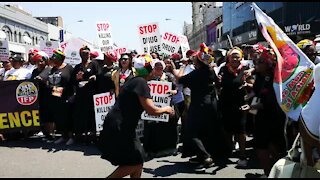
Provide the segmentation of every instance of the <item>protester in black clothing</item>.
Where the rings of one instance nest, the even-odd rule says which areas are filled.
[[[244,98],[246,94],[245,88],[241,87],[246,81],[245,71],[249,68],[242,65],[241,60],[243,60],[243,53],[241,49],[237,47],[234,47],[228,52],[227,57],[227,61],[226,65],[221,68],[219,74],[221,77],[221,90],[220,101],[222,117],[227,138],[229,143],[229,147],[233,147],[233,135],[235,140],[235,141],[239,143],[240,157],[239,156],[238,167],[247,167],[247,161],[245,153],[246,131],[246,118],[245,113],[240,110],[240,107],[245,103]]]
[[[96,61],[90,61],[90,50],[87,46],[83,46],[79,51],[80,56],[82,60],[82,62],[74,67],[72,78],[72,82],[75,89],[75,96],[73,104],[74,104],[73,115],[73,131],[79,139],[84,133],[87,143],[95,140],[96,132],[96,128],[94,108],[93,96],[96,92],[97,85],[96,82],[96,78],[100,73],[100,69]]]
[[[48,64],[49,60],[49,57],[45,52],[41,51],[36,53],[33,57],[33,61],[34,61],[36,65],[36,69],[33,70],[32,74],[31,79],[33,79],[39,83],[39,108],[40,122],[43,129],[43,135],[44,133],[46,139],[50,141],[54,140],[53,139],[54,127],[54,122],[53,122],[51,117],[48,116],[49,105],[47,101],[50,95],[50,91],[46,84],[51,68]]]
[[[257,151],[258,158],[262,167],[264,170],[265,175],[269,176],[268,175],[274,163],[281,158],[285,156],[286,152],[286,143],[284,137],[284,127],[286,116],[280,107],[277,101],[273,86],[274,72],[276,61],[275,55],[272,49],[268,49],[264,47],[260,48],[261,53],[255,58],[256,64],[256,78],[255,83],[253,89],[256,97],[260,98],[260,103],[246,107],[242,107],[243,110],[254,109],[258,110],[256,117],[254,138],[255,136],[255,147]]]
[[[213,164],[213,158],[218,159],[226,156],[225,151],[225,139],[224,141],[222,122],[218,119],[217,106],[217,101],[215,91],[215,82],[217,79],[215,72],[209,69],[209,65],[213,59],[208,53],[208,48],[203,44],[201,44],[201,50],[191,55],[190,59],[192,59],[195,65],[196,69],[190,73],[184,76],[182,76],[185,67],[183,65],[177,77],[178,79],[178,83],[190,88],[192,93],[191,97],[191,101],[185,126],[185,130],[183,144],[183,152],[182,157],[190,157],[196,155],[196,159],[190,159],[191,161],[195,160],[201,164],[196,169],[202,171]]]
[[[112,80],[112,72],[120,68],[114,65],[114,61],[115,63],[117,60],[117,58],[112,54],[107,52],[107,53],[104,54],[104,64],[101,70],[101,74],[97,76],[97,94],[104,93],[108,92],[115,93],[115,85],[113,81]]]
[[[51,92],[47,102],[49,105],[49,114],[48,116],[52,118],[55,123],[57,131],[62,132],[62,137],[55,141],[55,145],[65,141],[69,138],[68,142],[65,144],[69,145],[72,141],[72,121],[70,109],[70,98],[73,94],[73,90],[71,82],[71,78],[73,70],[73,68],[71,65],[64,63],[65,56],[63,52],[59,49],[53,51],[53,54],[51,58],[52,64],[53,67],[49,73],[47,84],[49,87]]]
[[[136,58],[134,60],[134,67],[136,68],[138,77],[131,78],[128,82],[125,83],[123,89],[120,93],[116,102],[112,109],[108,113],[103,125],[103,129],[101,132],[99,142],[99,147],[102,152],[101,158],[108,160],[114,165],[118,165],[119,166],[112,174],[107,177],[112,178],[117,178],[124,177],[128,175],[132,178],[137,178],[141,177],[142,170],[144,159],[143,149],[139,140],[136,135],[136,127],[144,109],[148,114],[155,115],[159,115],[166,113],[173,115],[174,111],[170,106],[159,108],[154,105],[150,94],[150,90],[147,84],[147,80],[149,80],[151,76],[152,68],[150,64],[151,59],[148,55],[144,57]]]

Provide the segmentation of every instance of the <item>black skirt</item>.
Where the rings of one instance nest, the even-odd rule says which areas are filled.
[[[104,122],[103,126],[103,130],[101,131],[98,143],[98,148],[102,153],[101,158],[109,161],[112,165],[117,166],[124,165],[131,166],[136,165],[143,164],[145,158],[145,154],[142,146],[140,141],[135,134],[135,130],[132,132],[125,132],[120,129],[121,116],[121,112],[117,108],[113,108],[108,114]]]

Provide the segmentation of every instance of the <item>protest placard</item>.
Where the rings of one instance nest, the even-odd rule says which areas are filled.
[[[57,41],[47,41],[41,40],[40,43],[40,51],[43,51],[48,54],[49,57],[51,57],[53,53],[53,50],[59,48],[59,44],[61,44]]]
[[[161,38],[160,33],[159,26],[157,22],[153,23],[152,23],[140,25],[138,27],[138,32],[140,40],[143,50],[144,53],[148,53],[155,52],[160,53],[161,49],[160,47],[161,43]]]
[[[165,32],[163,36],[162,35],[161,46],[161,52],[170,56],[171,55],[175,53],[178,53],[180,46],[180,40],[179,35],[175,35],[175,34],[169,32]]]
[[[0,40],[0,60],[8,60],[9,58],[9,50],[8,41],[6,40]]]
[[[96,130],[97,132],[102,130],[103,128],[103,122],[108,113],[114,104],[115,102],[115,94],[112,94],[111,96],[110,92],[106,92],[106,93],[97,94],[93,96],[94,106],[95,115],[96,123]]]
[[[81,63],[81,58],[79,52],[80,48],[87,44],[82,40],[78,38],[72,38],[67,41],[60,44],[60,47],[63,52],[64,52],[66,57],[64,62],[73,66],[73,67],[78,64]]]
[[[189,41],[188,43],[188,38],[184,35],[180,35],[179,37],[181,48],[181,50],[183,58],[186,58],[186,53],[189,49],[190,51]]]
[[[156,106],[161,107],[169,106],[171,101],[171,97],[167,94],[172,88],[172,82],[153,81],[149,81],[148,84],[148,85],[150,88],[150,93],[152,97],[153,101]],[[146,111],[144,111],[141,116],[141,119],[146,120],[160,121],[164,122],[168,122],[169,120],[169,114],[163,114],[159,116],[153,116],[146,113]]]
[[[101,21],[96,23],[96,27],[98,39],[98,45],[101,51],[103,52],[112,51],[114,50],[114,46],[112,38],[111,27],[110,22],[108,21]]]

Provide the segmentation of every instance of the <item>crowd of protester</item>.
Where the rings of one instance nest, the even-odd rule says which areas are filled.
[[[276,161],[285,156],[299,130],[299,123],[289,120],[285,128],[287,117],[278,104],[273,87],[274,70],[277,63],[275,54],[272,49],[259,44],[232,48],[228,50],[221,50],[213,51],[204,44],[200,44],[200,50],[189,50],[184,58],[178,53],[166,56],[157,53],[145,54],[139,54],[135,51],[121,54],[119,60],[111,53],[94,51],[85,46],[80,49],[81,63],[74,67],[64,62],[66,56],[60,49],[54,50],[52,57],[41,51],[30,49],[27,62],[20,55],[14,55],[8,60],[2,60],[2,67],[0,71],[0,81],[31,79],[39,83],[39,106],[42,131],[47,141],[57,144],[64,143],[68,145],[81,142],[92,143],[98,143],[102,152],[102,158],[120,166],[109,177],[122,177],[127,175],[140,178],[143,164],[146,158],[160,157],[174,155],[181,152],[183,158],[190,157],[189,162],[198,164],[196,170],[202,170],[230,157],[238,145],[239,152],[237,166],[244,168],[248,166],[249,157],[246,153],[247,141],[248,136],[253,137],[254,147],[257,156],[265,175],[269,174],[272,166]],[[116,103],[105,119],[104,129],[100,139],[97,135],[96,129],[93,99],[93,95],[106,92],[115,93]],[[159,108],[154,106],[146,82],[150,80],[172,82],[172,89],[169,93],[172,98],[171,106]],[[143,109],[152,115],[170,114],[169,122],[144,121],[144,136],[142,144],[135,134],[135,129]],[[314,43],[310,40],[303,40],[296,45],[316,64],[318,63]],[[4,140],[7,134],[0,134],[0,140]],[[63,135],[59,139],[54,136],[59,133]],[[178,147],[180,141],[182,146]]]

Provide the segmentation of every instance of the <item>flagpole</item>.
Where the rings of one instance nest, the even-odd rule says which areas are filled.
[[[229,35],[227,35],[229,43],[231,47],[232,49],[233,47],[233,45],[231,39]]]

